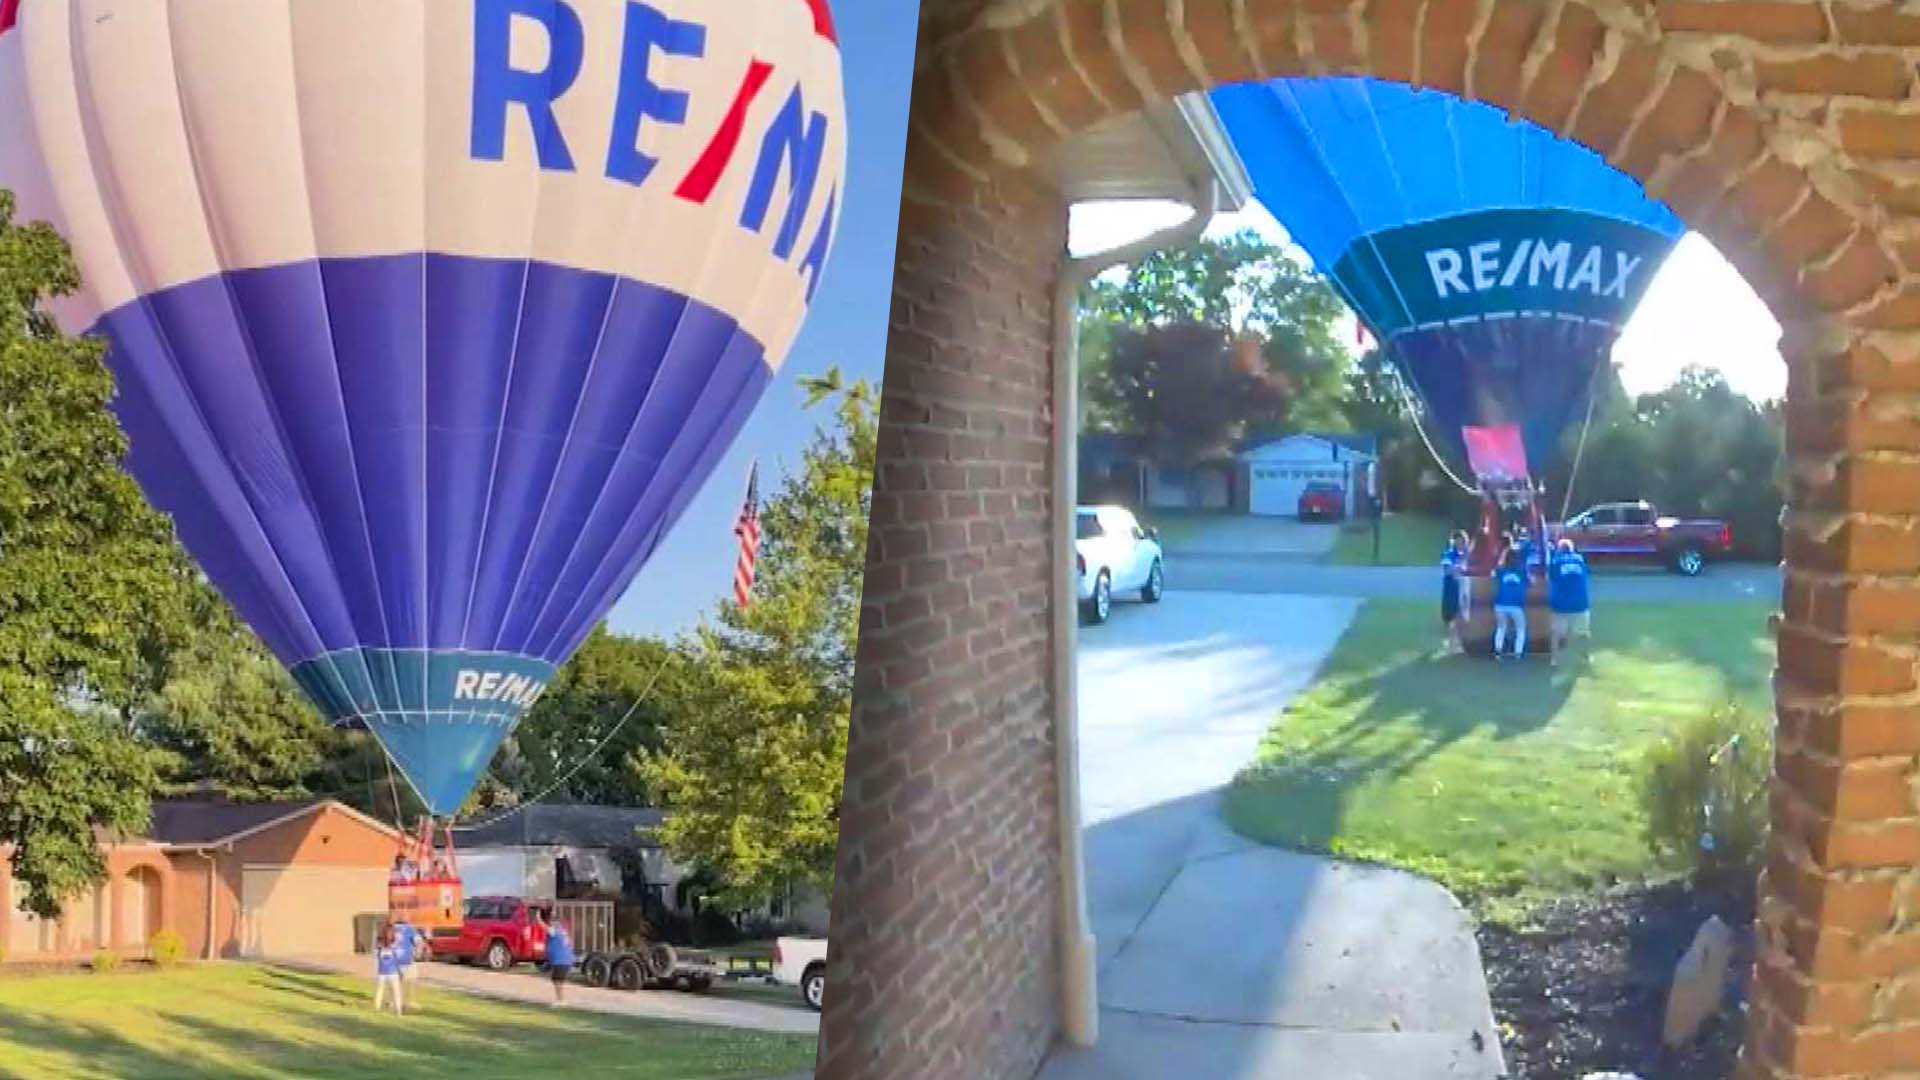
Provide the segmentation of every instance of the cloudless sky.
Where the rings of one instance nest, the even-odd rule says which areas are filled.
[[[1785,393],[1786,365],[1778,349],[1781,328],[1746,282],[1706,239],[1691,231],[1683,238],[1660,269],[1615,346],[1613,357],[1629,393],[1642,394],[1669,386],[1685,366],[1692,364],[1720,370],[1736,390],[1754,399],[1780,398]],[[1083,204],[1074,208],[1068,245],[1075,255],[1117,246],[1186,218],[1190,211],[1176,203],[1136,201]],[[1273,243],[1284,245],[1302,262],[1308,261],[1304,251],[1292,245],[1283,227],[1256,201],[1239,212],[1220,214],[1206,232],[1211,238],[1250,228]],[[1341,340],[1354,342],[1353,323],[1349,315]]]
[[[731,531],[744,499],[749,465],[758,456],[762,499],[777,487],[784,471],[795,467],[818,426],[833,422],[828,404],[807,411],[798,380],[838,366],[849,379],[881,380],[886,338],[918,7],[914,0],[835,0],[833,7],[841,44],[849,129],[846,198],[837,235],[809,315],[785,363],[741,433],[670,534],[608,616],[611,628],[624,633],[670,635],[692,627],[730,593],[737,543]]]

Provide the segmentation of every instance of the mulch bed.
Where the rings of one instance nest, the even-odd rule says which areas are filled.
[[[1698,893],[1681,884],[1619,889],[1595,896],[1563,899],[1536,910],[1525,928],[1481,926],[1478,937],[1509,1076],[1523,1080],[1576,1080],[1590,1072],[1619,1071],[1650,1080],[1717,1080],[1731,1075],[1744,1032],[1745,983],[1753,957],[1753,896]],[[1666,1051],[1659,1041],[1668,991],[1675,966],[1708,915],[1717,915],[1734,931],[1734,950],[1727,1003],[1705,1026],[1695,1043],[1678,1051]]]

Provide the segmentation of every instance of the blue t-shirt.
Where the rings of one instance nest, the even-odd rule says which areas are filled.
[[[1549,598],[1551,610],[1561,614],[1576,614],[1588,611],[1590,602],[1588,568],[1584,557],[1576,552],[1562,552],[1555,555],[1551,564],[1549,576]]]
[[[569,967],[574,965],[575,959],[570,935],[565,928],[556,925],[549,928],[546,945],[547,961],[550,966],[559,967]]]
[[[395,925],[395,949],[400,966],[410,965],[414,962],[417,936],[418,932],[408,923],[402,922]]]
[[[377,974],[381,976],[398,975],[400,967],[397,948],[391,946],[380,946],[376,952],[376,966]]]
[[[1521,607],[1525,606],[1527,583],[1525,571],[1518,566],[1508,565],[1501,568],[1496,575],[1496,584],[1495,605],[1502,607]]]

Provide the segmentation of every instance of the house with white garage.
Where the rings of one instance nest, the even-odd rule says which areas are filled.
[[[1346,495],[1346,516],[1356,517],[1366,504],[1369,467],[1378,460],[1377,438],[1373,435],[1300,433],[1246,447],[1236,456],[1246,492],[1245,511],[1258,516],[1296,516],[1300,496],[1309,483],[1319,481],[1339,484]]]

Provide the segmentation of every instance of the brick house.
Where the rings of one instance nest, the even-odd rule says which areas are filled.
[[[8,963],[84,959],[103,947],[129,957],[143,954],[154,934],[164,927],[181,934],[188,956],[206,959],[269,955],[340,954],[352,951],[352,916],[386,910],[386,880],[399,836],[394,830],[338,802],[320,799],[246,804],[205,798],[156,801],[148,836],[122,840],[102,839],[109,877],[91,893],[71,900],[59,920],[43,920],[21,909],[24,886],[13,880],[0,847],[0,894],[9,898],[6,920],[0,922],[0,954]]]

